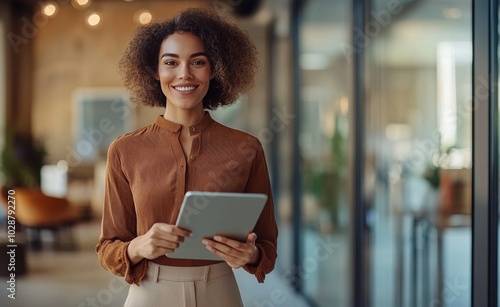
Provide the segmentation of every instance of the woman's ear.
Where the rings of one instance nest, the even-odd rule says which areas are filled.
[[[215,75],[215,68],[214,64],[210,61],[209,60],[210,64],[211,72],[210,79],[214,79]]]

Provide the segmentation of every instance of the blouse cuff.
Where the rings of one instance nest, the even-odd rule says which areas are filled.
[[[259,262],[255,265],[252,265],[248,264],[243,266],[243,269],[249,273],[255,275],[259,283],[263,283],[265,279],[265,269],[266,255],[263,248],[261,248],[259,243],[256,244],[256,245],[260,252],[260,258]]]
[[[147,272],[148,267],[148,263],[145,258],[133,266],[132,265],[129,258],[127,254],[127,249],[129,244],[125,244],[124,248],[122,251],[122,257],[124,265],[123,270],[124,270],[123,274],[126,282],[130,284],[134,284],[138,285],[139,282],[144,279]]]

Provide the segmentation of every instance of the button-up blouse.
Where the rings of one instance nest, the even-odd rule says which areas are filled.
[[[127,255],[127,247],[131,240],[146,233],[156,223],[175,224],[185,192],[190,191],[204,191],[262,193],[268,195],[268,199],[254,229],[257,236],[256,246],[260,250],[261,258],[256,266],[245,265],[244,269],[255,276],[259,282],[263,282],[266,274],[273,270],[277,254],[276,250],[278,233],[274,213],[274,207],[267,166],[262,146],[258,139],[248,134],[222,125],[211,118],[209,112],[196,124],[188,128],[193,139],[191,151],[186,158],[179,139],[182,126],[167,120],[160,115],[153,124],[117,138],[109,147],[107,158],[107,171],[102,220],[101,233],[96,249],[101,265],[115,275],[124,276],[128,283],[137,283],[143,279],[147,270],[149,260],[161,265],[178,266],[200,266],[214,264],[220,261],[185,259],[174,259],[162,256],[152,260],[143,259],[133,267]]]

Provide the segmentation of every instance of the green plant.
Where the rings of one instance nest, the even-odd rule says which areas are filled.
[[[329,143],[329,154],[327,159],[327,163],[319,163],[315,160],[304,161],[303,182],[304,190],[314,196],[320,207],[325,209],[329,212],[332,225],[336,228],[340,227],[340,209],[342,201],[346,198],[347,169],[348,165],[347,152],[347,140],[346,136],[347,118],[338,113],[336,115],[334,133],[330,136]]]
[[[7,187],[33,187],[40,186],[40,170],[44,163],[46,152],[42,144],[33,138],[33,136],[29,134],[15,133],[7,136],[3,147],[0,154],[0,171],[3,175],[4,179],[3,185]]]
[[[440,180],[440,169],[438,168],[433,165],[428,167],[427,168],[423,174],[423,178],[429,182],[430,186],[434,188],[434,189],[438,189],[439,188]]]

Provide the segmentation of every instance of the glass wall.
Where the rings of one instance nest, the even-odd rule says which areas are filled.
[[[369,13],[369,20],[363,32],[366,72],[365,115],[365,183],[370,247],[369,252],[370,268],[368,273],[372,306],[470,306],[471,284],[471,201],[472,131],[471,100],[472,96],[472,34],[471,1],[425,1],[396,2],[389,0],[373,0]]]
[[[487,71],[497,71],[477,57],[473,72],[472,31],[476,31],[476,53],[485,56],[494,49],[487,46],[486,20],[493,16],[488,8],[496,1],[446,0],[399,1],[387,0],[355,1],[332,1],[304,0],[299,16],[299,44],[300,90],[299,131],[301,188],[300,207],[300,239],[292,243],[300,246],[301,260],[298,273],[302,276],[302,292],[319,306],[350,306],[350,278],[359,283],[359,295],[364,296],[362,282],[369,280],[367,295],[370,306],[471,306],[473,285],[472,266],[482,272],[474,274],[474,303],[481,296],[486,303],[496,301],[493,294],[485,295],[488,283],[498,285],[489,275],[490,267],[498,268],[490,259],[497,254],[487,248],[497,248],[490,242],[491,229],[480,226],[483,221],[490,225],[486,215],[495,217],[491,205],[492,194],[482,195],[478,182],[492,182],[492,173],[479,166],[487,148],[475,152],[476,187],[474,235],[472,229],[473,108],[473,101],[485,103],[486,98],[473,97],[473,87],[482,97],[481,86],[489,88]],[[354,205],[349,184],[354,182],[353,165],[361,161],[353,161],[353,131],[358,137],[359,127],[363,127],[362,136],[363,173],[360,187],[365,216],[351,224]],[[362,55],[361,82],[353,87],[353,54]],[[350,262],[351,255],[368,258],[366,270],[353,272],[347,268],[365,264]],[[480,114],[474,111],[476,132],[484,132],[483,117],[491,119],[482,107]],[[353,120],[353,98],[361,97],[364,117]],[[351,17],[365,9],[365,27],[352,23]],[[497,147],[500,130],[497,122],[493,127]],[[486,140],[476,133],[476,150]],[[352,242],[354,225],[357,243],[353,249]],[[476,10],[475,29],[472,23],[473,6]],[[488,265],[482,265],[483,250],[488,260]],[[498,162],[488,160],[488,166],[499,167]],[[328,253],[318,248],[330,243]],[[358,240],[365,235],[368,242]],[[494,111],[498,121],[498,106]],[[487,93],[496,93],[496,87]]]
[[[302,186],[301,209],[302,213],[301,252],[302,257],[300,270],[304,294],[320,306],[349,306],[350,264],[349,258],[350,250],[349,240],[350,222],[348,200],[348,139],[350,123],[349,119],[352,88],[350,59],[342,47],[351,41],[350,19],[352,3],[348,0],[312,0],[305,2],[300,13],[299,50],[299,63],[301,80],[300,99],[300,131],[299,138],[301,162]]]

